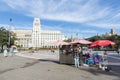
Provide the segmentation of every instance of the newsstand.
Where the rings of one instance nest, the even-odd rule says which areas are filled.
[[[60,45],[59,54],[59,58],[60,64],[67,64],[71,65],[74,64],[73,52],[71,50],[71,46],[69,45],[62,45],[61,47]]]

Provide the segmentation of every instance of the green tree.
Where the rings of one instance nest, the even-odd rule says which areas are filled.
[[[88,40],[92,42],[96,41],[97,40],[101,40],[103,38],[99,36],[92,36],[94,37],[90,37]]]
[[[8,44],[7,41],[8,43],[7,37],[8,39],[8,33],[7,35],[8,31],[3,27],[0,27],[0,46],[7,45]]]
[[[14,44],[14,40],[16,40],[16,38],[15,33],[11,32],[10,33],[11,37],[10,38],[11,38],[10,43],[10,45],[9,45],[8,41],[9,39],[9,31],[4,28],[5,27],[0,27],[0,47],[3,47],[4,45],[8,46],[15,45]]]

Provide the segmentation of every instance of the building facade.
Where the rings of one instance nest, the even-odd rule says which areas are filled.
[[[58,46],[56,45],[50,44],[51,42],[59,40],[64,40],[65,38],[63,34],[59,31],[49,30],[41,30],[41,26],[40,19],[38,18],[34,18],[33,25],[33,29],[31,30],[18,30],[12,29],[12,30],[16,35],[17,41],[16,39],[15,44],[25,48],[31,48],[29,47],[38,48],[53,48],[54,46],[54,48]]]
[[[116,30],[112,28],[111,31],[106,33],[105,36],[109,36],[118,35],[116,31],[114,31]]]

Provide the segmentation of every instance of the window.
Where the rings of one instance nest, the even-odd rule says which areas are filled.
[[[25,37],[31,37],[31,35],[29,34],[25,34]]]

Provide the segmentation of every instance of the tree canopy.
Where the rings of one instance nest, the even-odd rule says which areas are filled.
[[[14,41],[16,38],[14,33],[12,32],[10,32],[10,45],[9,45],[8,41],[9,43],[9,31],[3,27],[0,27],[0,47],[3,47],[4,45],[8,46],[14,45]]]

